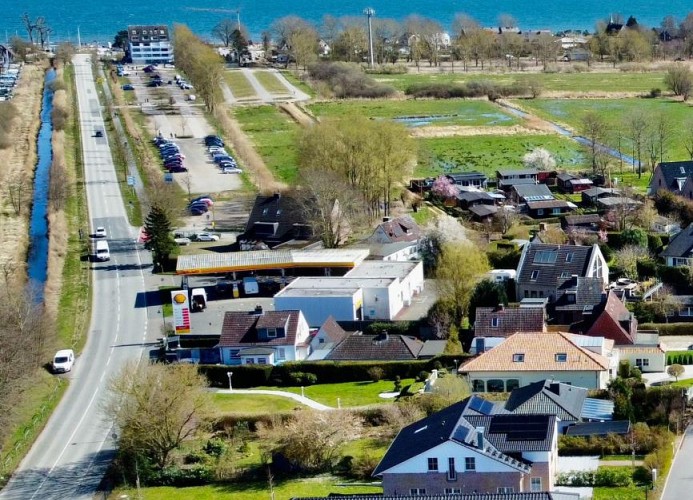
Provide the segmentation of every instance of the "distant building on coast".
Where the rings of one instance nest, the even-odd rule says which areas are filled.
[[[164,25],[132,25],[128,27],[128,56],[133,64],[144,64],[171,63],[173,60],[173,51],[168,27]]]

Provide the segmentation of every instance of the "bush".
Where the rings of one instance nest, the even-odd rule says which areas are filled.
[[[383,379],[385,374],[384,370],[381,367],[375,366],[373,367],[372,367],[368,370],[368,374],[370,378],[373,382],[377,382]]]
[[[690,335],[691,329],[693,325],[692,323],[644,323],[639,325],[639,329],[644,330],[658,330],[660,335],[660,336],[683,335]]]
[[[381,98],[390,96],[395,93],[394,88],[377,82],[372,78],[365,74],[358,65],[338,62],[321,62],[308,67],[309,76],[313,79],[327,83],[334,95],[339,98]]]
[[[0,149],[4,149],[10,147],[12,144],[10,133],[12,129],[12,122],[18,113],[16,108],[11,102],[0,102]]]
[[[427,380],[430,375],[431,374],[427,371],[422,371],[417,374],[416,381],[420,382],[424,382]]]
[[[652,98],[656,98],[660,97],[662,92],[660,88],[652,88],[649,93],[649,97]]]
[[[179,487],[198,486],[207,484],[214,480],[214,472],[209,468],[201,465],[189,468],[169,467],[151,474],[146,480],[146,486],[166,486]]]
[[[574,471],[558,474],[556,481],[556,485],[578,487],[627,487],[633,484],[630,468],[624,467],[602,467],[595,471]]]
[[[406,65],[400,64],[396,64],[388,65],[382,64],[381,65],[377,65],[372,69],[366,69],[366,73],[371,74],[382,74],[387,75],[404,74],[408,73],[408,69]]]

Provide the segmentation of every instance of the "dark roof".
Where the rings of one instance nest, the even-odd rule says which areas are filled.
[[[487,180],[487,176],[485,174],[475,171],[471,172],[451,173],[445,175],[456,184],[460,184],[465,181],[478,180],[484,181]]]
[[[567,215],[563,217],[566,225],[571,226],[576,226],[598,224],[601,222],[601,216],[598,214],[589,214],[585,215]]]
[[[587,307],[591,308],[602,301],[604,286],[602,279],[595,277],[571,277],[562,281],[557,288],[557,294],[554,306],[556,310],[566,311],[571,310],[583,310]],[[574,295],[574,300],[568,301],[568,294]]]
[[[579,494],[559,492],[517,492],[515,493],[478,493],[456,494],[439,494],[410,496],[408,495],[386,496],[378,494],[371,494],[343,495],[323,497],[293,497],[292,500],[326,500],[330,499],[334,500],[338,499],[349,500],[579,500]]]
[[[309,239],[312,235],[306,224],[306,219],[299,203],[294,197],[277,194],[271,196],[257,196],[246,226],[245,233],[239,236],[239,240],[246,239],[263,241],[269,245],[282,243],[292,239]]]
[[[371,494],[343,495],[323,497],[293,497],[292,500],[326,500],[330,499],[357,500],[579,500],[579,494],[559,492],[517,492],[515,493],[478,493],[456,494],[438,494],[409,496],[409,495],[386,496],[378,494]]]
[[[693,248],[693,224],[690,224],[689,226],[682,230],[671,240],[669,244],[660,255],[662,257],[689,257]]]
[[[470,415],[489,415],[507,413],[507,411],[503,408],[502,403],[496,403],[485,399],[475,394],[473,394],[467,398],[467,404],[463,411],[463,415],[467,416]]]
[[[127,30],[128,32],[128,39],[133,42],[152,41],[164,41],[169,39],[169,33],[168,26],[164,25],[129,25]]]
[[[572,208],[568,202],[564,200],[548,200],[544,201],[533,201],[527,202],[527,206],[532,210],[541,209],[564,208]]]
[[[522,175],[537,175],[539,170],[533,169],[509,169],[507,170],[496,170],[497,177],[499,175],[502,177]]]
[[[586,190],[582,191],[582,195],[583,194],[590,197],[594,197],[603,194],[620,195],[620,190],[615,188],[610,188],[594,187]]]
[[[503,453],[511,453],[535,451],[548,451],[552,448],[556,419],[556,415],[524,414],[501,414],[488,416],[484,415],[469,415],[465,417],[469,423],[475,427],[484,427],[484,437],[497,449]]]
[[[490,216],[492,216],[497,213],[498,209],[496,206],[490,205],[476,205],[469,208],[469,211],[475,215],[480,218],[484,218]]]
[[[577,423],[568,427],[565,432],[566,435],[573,436],[589,436],[594,435],[601,436],[605,436],[609,434],[627,434],[630,430],[630,421],[606,421],[604,422],[593,422]]]
[[[676,192],[681,191],[676,179],[692,177],[693,173],[693,161],[677,161],[675,162],[662,162],[657,167],[664,179],[664,183],[668,189]]]
[[[498,188],[505,188],[522,185],[536,185],[537,181],[533,178],[521,178],[517,179],[498,179]]]
[[[331,360],[359,360],[363,361],[370,360],[412,360],[417,358],[423,346],[423,342],[412,337],[403,335],[365,335],[359,333],[350,335],[340,342],[324,359]]]
[[[301,312],[294,309],[294,311],[266,311],[260,315],[254,312],[236,312],[226,311],[219,341],[219,347],[239,347],[259,345],[281,345],[294,344],[298,327],[298,323]],[[264,340],[258,339],[258,330],[262,328],[285,328],[285,336]]]
[[[479,307],[476,310],[476,319],[474,325],[474,333],[476,337],[507,337],[518,332],[535,332],[544,330],[544,312],[543,308],[537,308]]]
[[[513,185],[513,189],[517,194],[518,197],[524,201],[533,201],[552,200],[555,198],[549,189],[545,184],[521,184],[519,185]]]
[[[373,473],[376,476],[393,467],[428,450],[437,446],[446,441],[451,441],[474,448],[489,457],[524,472],[530,472],[530,467],[505,455],[493,446],[486,437],[486,428],[479,447],[478,434],[475,428],[466,418],[479,418],[475,416],[464,417],[463,413],[468,403],[465,399],[401,429]]]
[[[426,340],[424,344],[419,352],[418,357],[419,359],[430,358],[437,356],[443,353],[445,349],[447,342],[446,340]]]
[[[562,245],[532,243],[525,246],[524,254],[516,277],[517,283],[544,285],[553,287],[559,285],[561,276],[568,277],[575,275],[584,276],[594,248],[590,246]],[[533,280],[532,277],[533,271],[537,271]]]
[[[557,175],[557,179],[564,182],[569,181],[576,178],[574,175],[567,173],[561,173]]]
[[[587,395],[587,389],[549,380],[536,382],[512,391],[508,400],[505,405],[505,409],[516,414],[550,414],[555,415],[563,421],[570,420],[576,421],[580,420],[583,405]]]
[[[460,191],[456,197],[458,200],[463,201],[470,202],[486,200],[494,200],[494,198],[488,193],[484,191]]]
[[[384,232],[392,242],[415,241],[422,237],[420,228],[410,216],[401,216],[390,220],[382,222],[378,225]]]

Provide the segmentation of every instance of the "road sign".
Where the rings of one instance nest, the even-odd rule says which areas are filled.
[[[131,186],[135,186],[135,177],[133,176],[128,175],[127,178],[127,185]]]
[[[173,177],[172,173],[164,173],[164,181],[167,183],[172,183],[173,181]]]

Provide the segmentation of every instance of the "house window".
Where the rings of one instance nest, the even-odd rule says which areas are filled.
[[[492,379],[487,381],[487,392],[492,392],[497,393],[504,392],[504,381],[499,379]]]
[[[570,272],[564,271],[563,271],[560,276],[562,278],[570,278],[571,276]]]
[[[246,364],[254,364],[254,358],[246,358]]]
[[[455,494],[461,494],[461,488],[445,488],[445,493],[446,495]]]
[[[542,490],[542,482],[540,477],[532,477],[530,480],[530,491],[533,492],[541,492]]]
[[[447,476],[448,480],[456,480],[455,460],[454,457],[449,457],[448,460],[448,471]]]
[[[434,457],[430,457],[426,460],[428,460],[428,471],[438,471],[438,459]]]
[[[510,392],[517,388],[519,388],[519,380],[517,379],[508,379],[506,382],[506,392]]]
[[[566,299],[567,303],[572,304],[574,304],[576,301],[576,294],[572,293],[567,293],[566,295]]]
[[[323,338],[319,338],[318,341],[319,344],[323,344],[325,341],[325,339]]]
[[[533,270],[531,274],[530,280],[536,281],[539,275],[539,270]]]
[[[537,209],[537,215],[544,215],[544,209]]]
[[[277,353],[277,358],[280,360],[284,360],[285,358],[285,348],[278,348]]]
[[[507,494],[514,493],[514,488],[512,487],[498,487],[498,488],[497,492],[501,494]]]
[[[524,290],[524,298],[529,298],[529,292],[528,290]]]
[[[495,317],[494,316],[491,320],[491,326],[494,328],[498,328],[499,326],[499,318]]]
[[[472,391],[475,392],[484,392],[485,390],[485,382],[482,380],[472,380]]]
[[[641,358],[636,358],[636,366],[639,367],[649,367],[649,359],[645,358],[639,359]]]
[[[231,349],[230,352],[230,357],[233,358],[237,358],[241,357],[239,355],[240,350],[238,349]]]
[[[516,353],[514,354],[513,355],[513,362],[524,362],[524,353]]]
[[[574,253],[571,252],[566,255],[566,261],[567,263],[571,263],[572,262],[574,257]]]
[[[277,336],[277,329],[275,328],[268,328],[267,331],[267,337],[270,338],[276,338]]]
[[[267,363],[267,359],[265,358],[258,358],[258,364],[262,365],[266,365]]]
[[[556,215],[561,213],[561,209],[559,208],[553,208],[552,210],[552,214]]]
[[[475,457],[465,457],[465,470],[468,471],[474,471],[476,470],[475,465]]]
[[[555,361],[558,362],[567,362],[567,353],[556,353],[555,356]]]
[[[426,495],[426,489],[424,488],[411,488],[410,490],[410,494],[413,496],[415,496]]]

